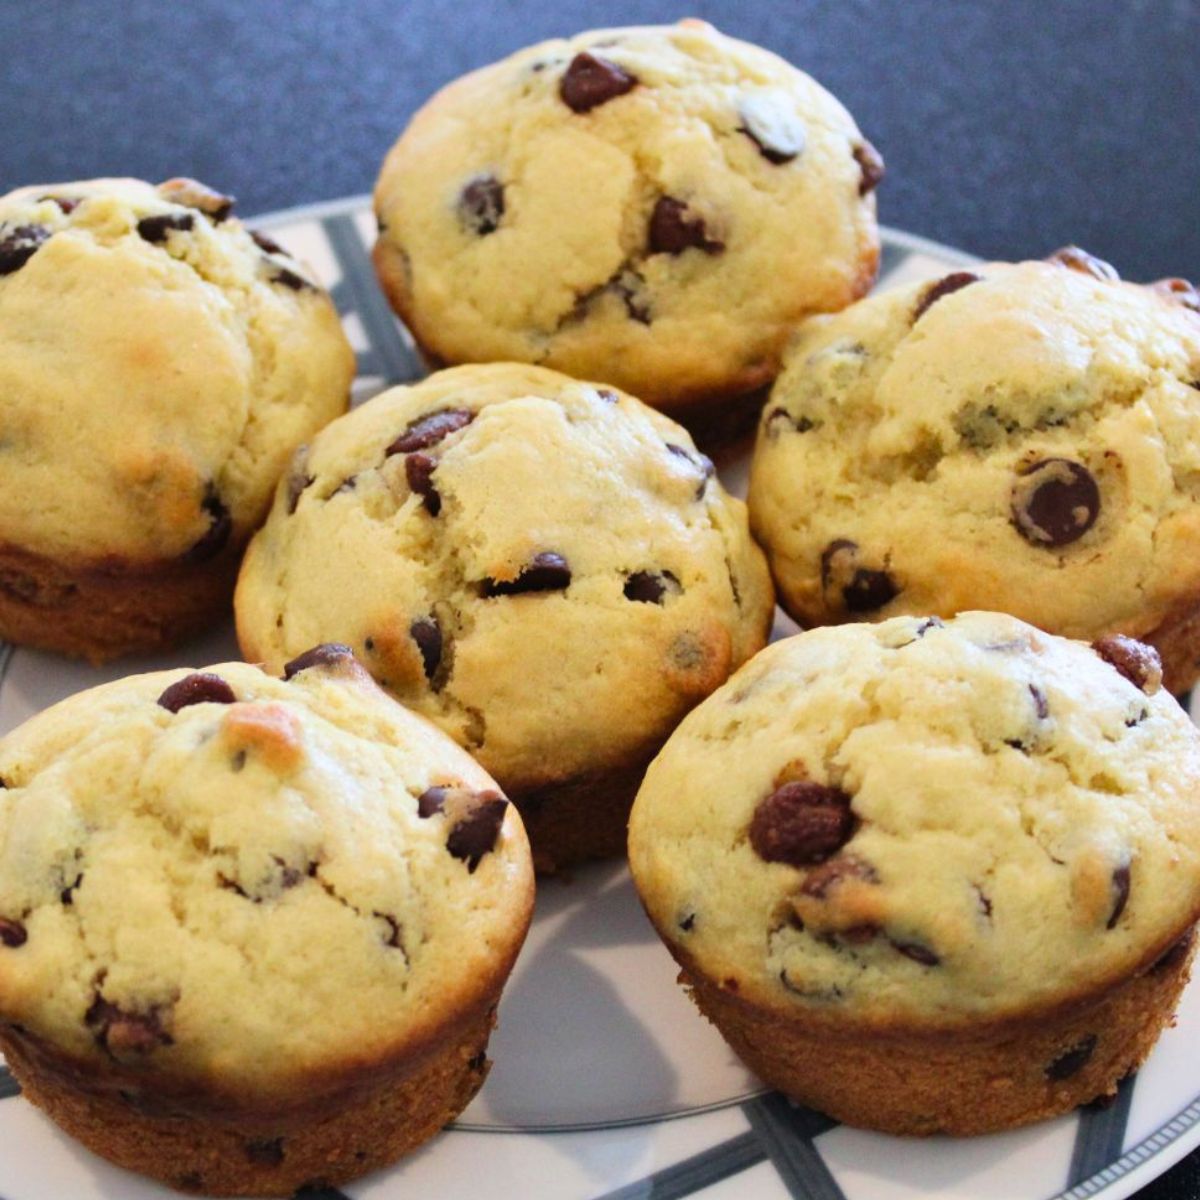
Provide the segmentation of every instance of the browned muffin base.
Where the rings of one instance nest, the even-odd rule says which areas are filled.
[[[44,1110],[59,1126],[97,1154],[125,1168],[152,1177],[180,1190],[218,1196],[292,1196],[301,1186],[333,1186],[389,1164],[433,1136],[464,1109],[481,1086],[491,1066],[484,1053],[495,1018],[491,1006],[462,1026],[454,1040],[407,1074],[404,1063],[345,1096],[326,1099],[320,1118],[299,1123],[295,1116],[272,1121],[271,1113],[238,1125],[206,1117],[147,1114],[145,1097],[136,1109],[117,1091],[80,1090],[60,1075],[42,1071],[21,1040],[0,1036],[0,1044],[27,1098]]]
[[[0,545],[0,640],[89,659],[94,665],[128,653],[165,650],[228,613],[241,550],[229,547],[205,563],[189,564],[174,560],[152,565],[97,565],[74,568],[11,546]]]
[[[1173,695],[1179,695],[1194,687],[1200,676],[1200,596],[1179,605],[1154,629],[1136,636],[1156,649],[1161,657],[1163,670],[1163,684]]]
[[[1145,971],[1084,1006],[1077,1006],[1056,1017],[1005,1026],[973,1035],[957,1031],[942,1034],[832,1030],[827,1022],[805,1028],[800,1011],[792,1021],[740,999],[737,995],[685,969],[679,976],[700,1009],[752,1071],[773,1088],[844,1123],[894,1134],[927,1135],[938,1133],[964,1135],[998,1131],[1049,1118],[1114,1093],[1119,1082],[1146,1058],[1172,1013],[1189,973],[1194,947],[1194,938]]]

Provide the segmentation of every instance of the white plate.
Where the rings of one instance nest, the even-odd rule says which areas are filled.
[[[482,1092],[450,1130],[395,1167],[335,1190],[309,1191],[312,1200],[346,1196],[358,1200],[469,1200],[521,1194],[523,1200],[664,1200],[701,1194],[709,1200],[772,1200],[791,1196],[822,1200],[910,1200],[917,1198],[1035,1200],[1127,1197],[1200,1142],[1200,987],[1188,989],[1178,1018],[1136,1080],[1127,1081],[1110,1109],[1077,1113],[1013,1133],[963,1140],[903,1140],[845,1128],[762,1090],[675,984],[675,967],[641,913],[624,865],[612,862],[541,882],[533,928],[501,1006],[501,1023],[489,1050],[496,1064]],[[375,231],[367,197],[276,214],[258,222],[313,265],[331,287],[360,360],[355,400],[422,373],[411,343],[377,290],[367,253]],[[0,1198],[6,1200],[147,1200],[176,1194],[112,1167],[78,1146],[16,1095],[11,1079],[0,1067]],[[75,690],[135,671],[237,658],[232,629],[223,628],[167,657],[131,660],[98,670],[34,651],[0,649],[0,733]],[[896,231],[885,230],[881,287],[938,274],[974,261],[966,255]],[[725,483],[744,494],[745,452],[720,465]],[[791,631],[782,617],[775,633]]]

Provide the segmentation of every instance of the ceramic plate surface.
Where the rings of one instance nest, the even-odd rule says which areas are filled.
[[[1200,985],[1186,991],[1178,1017],[1138,1076],[1123,1083],[1115,1103],[1010,1133],[971,1139],[902,1140],[843,1127],[761,1088],[675,984],[675,966],[642,914],[624,865],[612,862],[541,882],[532,931],[505,994],[489,1051],[496,1064],[483,1090],[452,1128],[393,1168],[337,1189],[307,1189],[307,1200],[473,1200],[520,1195],[523,1200],[668,1200],[697,1195],[709,1200],[916,1200],[1073,1200],[1127,1197],[1200,1143]],[[254,220],[314,267],[332,291],[359,359],[354,401],[424,373],[407,334],[391,315],[375,283],[368,254],[375,231],[368,198],[358,197]],[[0,1200],[162,1200],[176,1194],[111,1166],[79,1147],[20,1097],[13,1078],[0,1066]],[[69,693],[133,672],[238,658],[231,623],[169,656],[126,660],[98,669],[29,650],[0,647],[0,734]],[[886,228],[880,287],[944,273],[972,262],[971,256]],[[727,487],[745,493],[748,445],[718,464]],[[775,636],[795,631],[781,614]]]

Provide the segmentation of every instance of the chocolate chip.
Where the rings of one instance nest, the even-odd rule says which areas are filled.
[[[677,920],[677,927],[684,932],[690,932],[694,929],[697,915],[693,912],[688,912]]]
[[[211,218],[215,224],[227,219],[231,213],[236,202],[234,197],[222,194],[200,182],[189,178],[177,178],[166,181],[158,186],[157,191],[164,200],[199,210]]]
[[[596,390],[596,395],[603,401],[608,404],[617,404],[619,400],[617,393],[608,388],[600,388]]]
[[[920,943],[910,942],[901,942],[894,939],[889,939],[893,948],[903,955],[924,966],[934,967],[940,964],[940,957],[930,948]]]
[[[424,819],[431,817],[442,811],[449,789],[442,786],[435,786],[425,790],[418,799],[418,816]]]
[[[8,948],[18,948],[27,942],[27,929],[21,921],[8,918],[0,917],[0,944]]]
[[[279,267],[269,278],[270,282],[279,284],[295,291],[310,290],[316,290],[311,282],[296,272],[286,267]]]
[[[84,1017],[85,1023],[101,1046],[113,1053],[131,1053],[146,1054],[160,1046],[173,1044],[173,1039],[163,1028],[158,1010],[153,1008],[143,1013],[125,1011],[97,995]]]
[[[815,427],[813,422],[805,416],[795,417],[782,407],[776,407],[765,417],[765,427],[768,437],[776,437],[781,430],[788,429],[800,433],[808,432]]]
[[[24,266],[27,262],[51,236],[50,231],[43,226],[31,225],[14,226],[0,237],[0,276],[11,274]]]
[[[1053,1060],[1045,1069],[1045,1074],[1048,1079],[1055,1081],[1062,1081],[1075,1075],[1085,1066],[1092,1056],[1098,1040],[1095,1034],[1090,1034],[1064,1053]]]
[[[283,675],[284,680],[290,680],[299,672],[316,667],[334,667],[344,662],[348,658],[354,660],[353,651],[347,645],[339,643],[324,643],[316,646],[285,663]]]
[[[536,555],[514,580],[500,581],[488,578],[483,581],[483,595],[487,597],[508,596],[522,593],[564,590],[569,587],[572,575],[567,560],[556,552],[543,552]]]
[[[795,112],[789,97],[783,92],[757,92],[743,98],[739,108],[739,114],[743,123],[740,128],[757,146],[762,156],[772,164],[781,165],[793,160],[802,153],[806,145],[806,133],[804,125]]]
[[[698,451],[694,451],[677,444],[667,443],[666,448],[671,454],[688,462],[701,475],[701,480],[695,493],[694,499],[699,500],[704,496],[708,482],[715,474],[715,467],[711,459]]]
[[[1131,878],[1131,870],[1129,862],[1125,862],[1114,868],[1111,879],[1111,888],[1113,900],[1109,918],[1106,923],[1106,929],[1110,930],[1114,928],[1125,909],[1129,897]]]
[[[847,879],[852,879],[867,883],[877,883],[878,876],[874,868],[868,863],[851,853],[830,858],[807,872],[800,890],[802,894],[817,899],[825,899],[830,891]]]
[[[1013,485],[1011,502],[1012,520],[1019,533],[1034,545],[1062,546],[1073,542],[1083,536],[1096,520],[1101,506],[1099,489],[1093,476],[1083,465],[1068,459],[1053,458],[1037,461],[1024,468]]]
[[[282,1137],[272,1139],[247,1141],[244,1146],[247,1159],[254,1163],[267,1166],[276,1166],[282,1163],[284,1158],[283,1141]]]
[[[1178,966],[1186,959],[1190,952],[1195,938],[1195,927],[1192,927],[1160,956],[1150,968],[1150,972],[1157,973],[1173,969]]]
[[[1069,245],[1061,248],[1048,256],[1047,261],[1103,281],[1115,281],[1120,279],[1117,270],[1108,263],[1073,245]]]
[[[475,1072],[483,1071],[486,1066],[488,1061],[485,1051],[481,1051],[468,1060],[468,1068]]]
[[[433,473],[439,463],[431,456],[421,453],[412,453],[405,458],[405,475],[410,488],[414,494],[420,495],[424,506],[431,516],[438,516],[441,508],[441,497],[432,480]]]
[[[724,242],[708,238],[705,220],[699,216],[688,217],[686,204],[670,196],[661,196],[656,202],[649,224],[649,249],[651,253],[666,253],[676,256],[693,247],[709,254],[719,253],[725,249]]]
[[[623,591],[625,598],[635,602],[662,604],[667,592],[679,592],[680,586],[677,577],[669,571],[658,572],[638,571],[627,576]]]
[[[76,198],[71,198],[54,195],[48,195],[40,198],[40,202],[50,202],[55,204],[64,215],[68,215],[74,211],[82,201]]]
[[[416,619],[410,624],[409,631],[421,654],[424,673],[427,680],[432,681],[441,663],[443,647],[443,638],[440,625],[435,615]]]
[[[505,211],[505,188],[493,175],[482,175],[470,180],[461,192],[457,207],[460,220],[469,231],[481,237],[493,233],[499,226]]]
[[[288,255],[281,245],[264,233],[256,230],[249,230],[249,235],[258,247],[268,254]]]
[[[466,862],[470,874],[474,871],[484,856],[494,848],[504,819],[508,801],[494,793],[486,793],[479,797],[479,803],[469,815],[459,820],[451,830],[446,843],[447,849],[452,856]]]
[[[749,827],[750,843],[759,857],[768,862],[783,862],[796,867],[818,863],[828,858],[843,846],[853,833],[855,822],[850,806],[850,797],[836,788],[809,781],[795,781],[779,787],[758,804]]]
[[[408,453],[426,449],[442,441],[449,435],[469,425],[476,415],[471,411],[463,409],[441,409],[414,419],[405,429],[386,449],[385,456],[389,457],[398,453]]]
[[[827,545],[821,556],[821,577],[824,590],[837,589],[847,610],[853,613],[873,612],[891,602],[902,590],[887,571],[858,565],[859,545],[848,539],[837,539]]]
[[[613,62],[585,51],[575,55],[560,80],[559,93],[564,103],[575,113],[584,113],[632,90],[639,80]]]
[[[1162,665],[1160,656],[1155,648],[1132,638],[1117,634],[1103,637],[1092,642],[1092,648],[1097,655],[1112,666],[1116,671],[1148,695],[1154,695],[1162,685]]]
[[[1033,700],[1036,714],[1039,720],[1045,720],[1049,715],[1049,707],[1047,698],[1043,690],[1035,684],[1028,684],[1028,690]]]
[[[926,288],[913,312],[912,319],[914,323],[939,299],[980,280],[980,276],[970,272],[962,271],[949,274]]]
[[[356,490],[357,480],[357,475],[351,475],[341,482],[331,495],[333,495]]]
[[[175,214],[169,213],[142,218],[137,223],[137,232],[145,241],[156,244],[164,243],[170,231],[186,232],[193,229],[195,219],[192,213]]]
[[[388,931],[388,935],[384,940],[384,945],[404,951],[403,932],[401,924],[391,915],[376,911],[372,915],[386,924]]]
[[[314,477],[301,471],[290,475],[288,480],[287,491],[287,505],[286,510],[289,515],[295,514],[301,494],[305,490],[315,482]]]
[[[865,196],[876,188],[885,175],[885,163],[878,151],[868,140],[864,139],[853,147],[853,156],[860,168],[859,196]]]
[[[1178,277],[1161,279],[1149,285],[1154,291],[1192,311],[1200,313],[1200,290],[1188,280]]]
[[[209,516],[210,527],[202,537],[180,556],[180,561],[189,564],[197,564],[211,560],[221,552],[228,542],[233,528],[231,515],[216,490],[215,484],[209,482],[206,486],[205,493],[201,501],[201,510]]]
[[[230,684],[216,674],[203,672],[190,674],[167,687],[158,698],[157,704],[174,714],[186,707],[201,703],[231,704],[238,700]]]

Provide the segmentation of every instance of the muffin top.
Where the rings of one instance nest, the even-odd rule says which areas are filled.
[[[1051,636],[1006,615],[972,612],[946,622],[909,617],[819,629],[776,643],[755,658],[685,720],[652,765],[632,810],[630,864],[650,917],[680,961],[752,1002],[834,1025],[920,1029],[1036,1015],[1102,990],[1159,960],[1200,916],[1200,733],[1163,688],[1154,651],[1126,638],[1112,637],[1092,646]]]
[[[765,563],[749,536],[744,506],[725,492],[683,429],[630,397],[536,367],[499,364],[445,370],[416,385],[391,389],[332,424],[295,461],[280,485],[270,517],[247,551],[236,595],[239,640],[247,657],[275,669],[305,646],[330,639],[350,644],[380,684],[466,745],[510,792],[622,764],[656,744],[690,708],[763,644],[774,605]]]
[[[1089,639],[1110,632],[1150,636],[1178,603],[1193,604],[1200,584],[1200,430],[1200,318],[1171,292],[1120,282],[1106,265],[1072,250],[1059,261],[983,265],[870,298],[838,316],[814,319],[801,329],[762,417],[749,496],[753,527],[767,549],[784,605],[804,625],[909,613],[943,615],[981,606],[1006,611],[1061,634]]]
[[[174,179],[156,187],[135,179],[104,179],[25,188],[0,197],[0,394],[3,398],[3,436],[0,440],[0,543],[83,565],[121,566],[175,559],[198,562],[241,540],[262,519],[276,481],[294,446],[345,408],[355,364],[334,309],[304,268],[263,235],[253,233],[229,215],[233,201],[191,180]]]
[[[809,313],[839,309],[870,288],[879,258],[873,190],[883,173],[883,163],[842,106],[812,79],[764,49],[726,37],[701,21],[670,26],[602,30],[537,45],[449,84],[418,113],[386,159],[374,195],[381,231],[376,256],[386,290],[421,342],[445,362],[523,360],[614,383],[657,406],[675,410],[696,399],[748,390],[772,379],[789,329]]]
[[[133,676],[76,695],[41,713],[0,741],[0,1017],[79,1062],[172,1080],[217,1097],[296,1101],[335,1077],[426,1046],[445,1025],[470,1014],[509,967],[525,933],[532,900],[532,869],[521,822],[485,773],[444,735],[382,694],[345,648],[323,647],[290,665],[287,683],[242,663]]]

